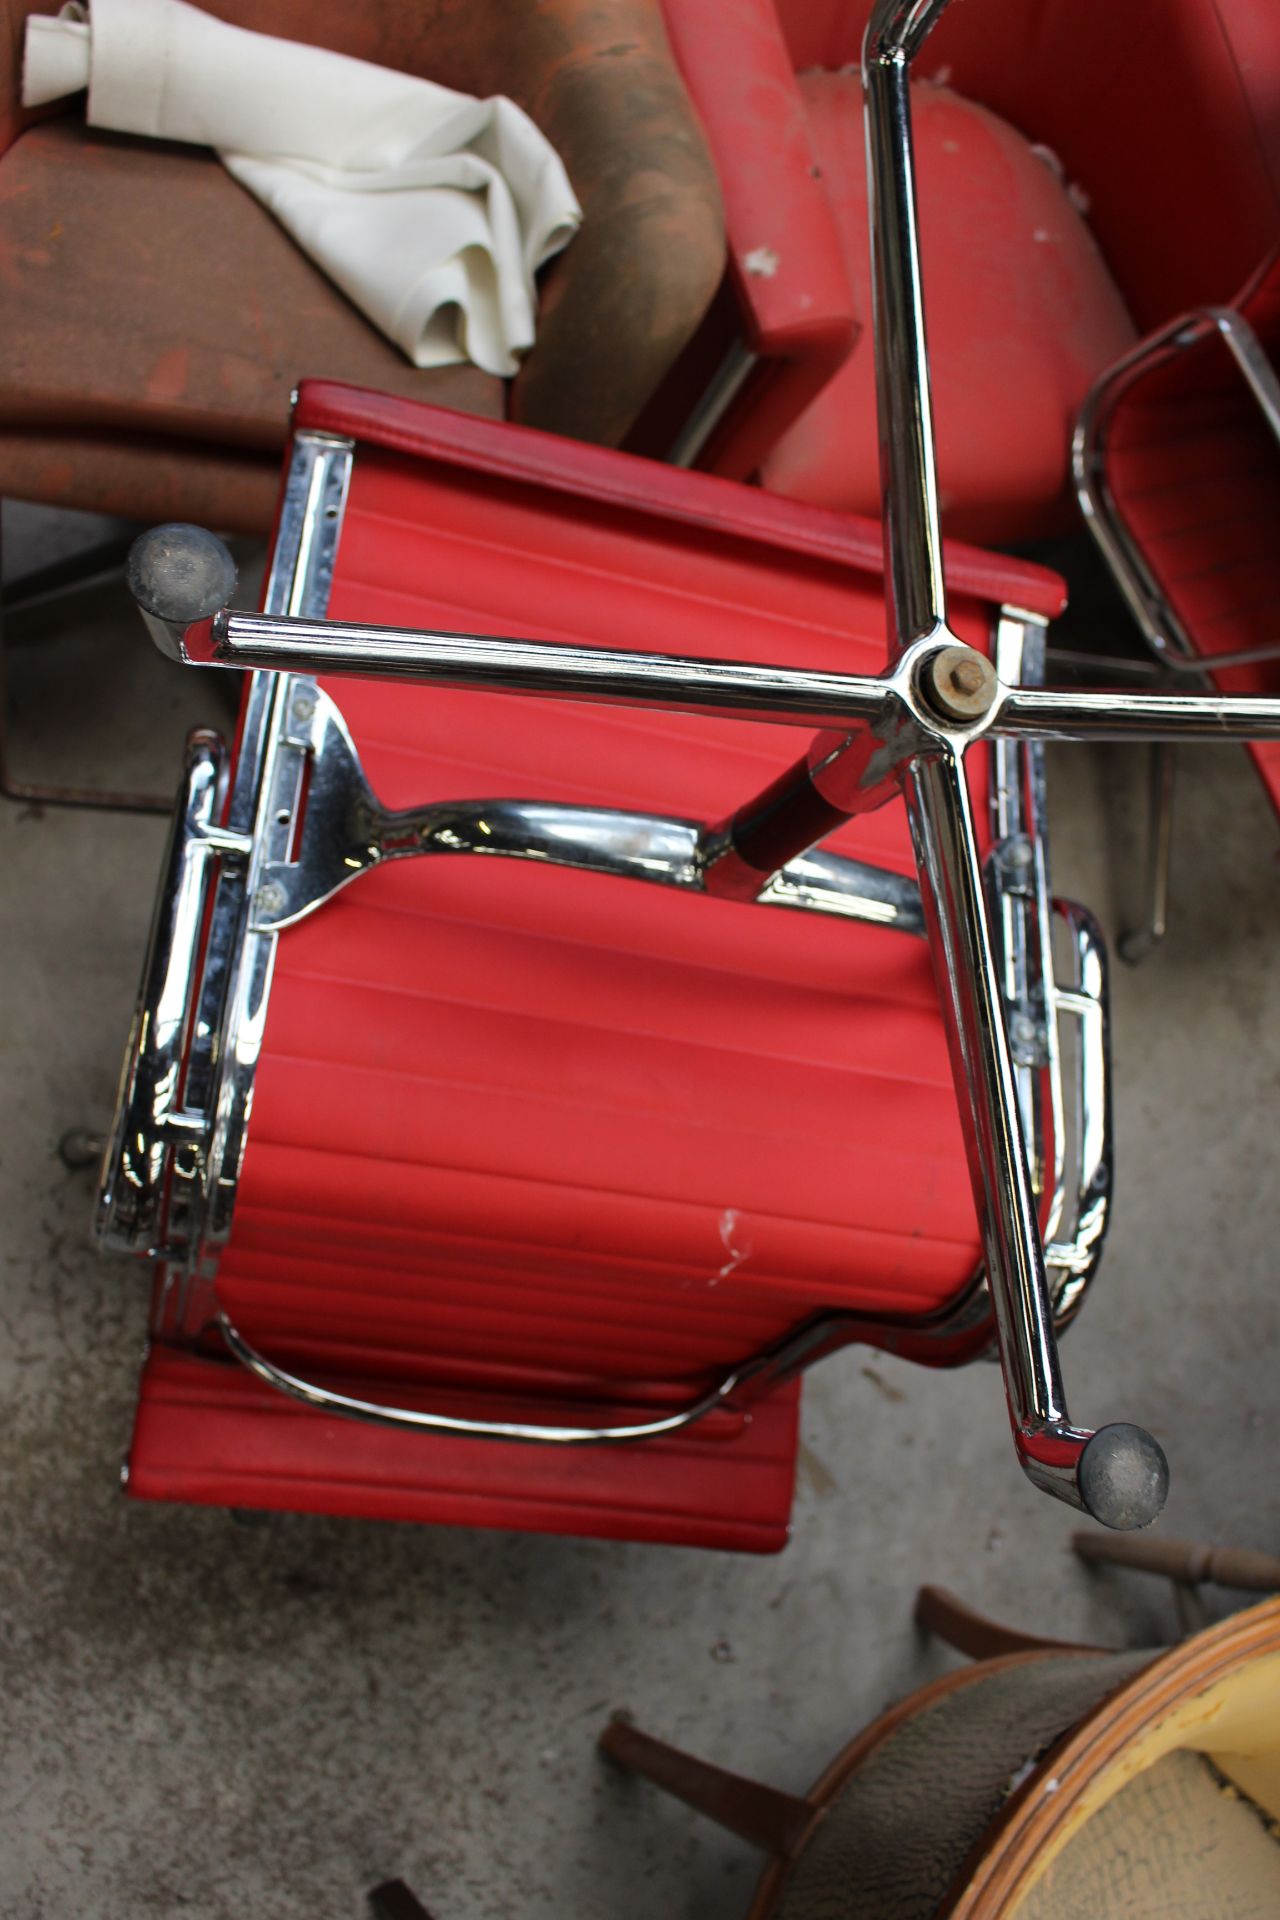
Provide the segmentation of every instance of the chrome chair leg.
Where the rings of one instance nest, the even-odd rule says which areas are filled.
[[[1161,741],[1151,748],[1149,776],[1145,894],[1146,910],[1140,924],[1123,932],[1116,941],[1120,957],[1130,965],[1140,964],[1163,940],[1167,932],[1173,809],[1176,764],[1174,746]]]

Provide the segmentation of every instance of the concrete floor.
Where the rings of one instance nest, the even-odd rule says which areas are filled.
[[[751,1850],[597,1759],[593,1738],[612,1710],[723,1762],[800,1791],[859,1725],[947,1662],[910,1620],[916,1585],[941,1581],[997,1615],[1058,1634],[1143,1644],[1174,1631],[1168,1591],[1136,1577],[1087,1574],[1067,1552],[1074,1517],[1024,1485],[1014,1468],[996,1372],[986,1365],[939,1377],[857,1350],[825,1363],[808,1381],[793,1542],[776,1560],[294,1518],[245,1527],[220,1512],[126,1504],[117,1488],[145,1322],[146,1275],[89,1249],[90,1174],[66,1172],[54,1150],[63,1129],[108,1115],[151,904],[163,823],[0,805],[3,931],[0,1351],[0,1477],[7,1528],[0,1568],[0,1914],[36,1920],[188,1913],[195,1920],[347,1920],[379,1877],[401,1873],[443,1920],[732,1920],[744,1912],[758,1864]],[[1276,828],[1242,754],[1224,747],[1185,754],[1176,836],[1173,936],[1143,970],[1114,978],[1119,1197],[1106,1269],[1063,1354],[1074,1413],[1091,1423],[1124,1416],[1151,1425],[1174,1463],[1168,1533],[1280,1548],[1276,1463],[1277,1207],[1273,1174],[1280,1053]],[[116,585],[12,621],[11,701],[21,762],[166,791],[186,725],[220,716],[216,688],[147,649]],[[1091,902],[1114,932],[1113,885],[1135,836],[1142,761],[1070,748],[1052,763],[1057,886]],[[68,534],[21,510],[11,517],[8,563],[19,574]]]

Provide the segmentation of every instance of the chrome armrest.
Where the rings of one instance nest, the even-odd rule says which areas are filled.
[[[199,950],[214,855],[246,853],[245,837],[228,833],[217,824],[225,789],[226,751],[219,735],[200,728],[188,736],[177,804],[166,849],[141,982],[128,1042],[112,1132],[106,1145],[97,1206],[96,1233],[110,1251],[155,1253],[166,1184],[168,1150],[204,1124],[183,1105],[187,1038],[195,1006]]]

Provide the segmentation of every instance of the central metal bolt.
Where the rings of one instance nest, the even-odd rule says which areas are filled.
[[[972,696],[982,690],[984,679],[981,671],[974,660],[968,659],[959,662],[951,667],[947,675],[947,685],[952,691],[963,696]]]
[[[920,690],[928,702],[943,718],[963,722],[979,720],[989,711],[997,694],[999,683],[991,663],[981,654],[966,646],[953,645],[943,648],[928,660],[921,675]]]

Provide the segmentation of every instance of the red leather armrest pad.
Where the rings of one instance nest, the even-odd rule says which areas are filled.
[[[833,372],[851,350],[860,329],[852,288],[844,268],[839,237],[817,166],[803,106],[773,0],[737,0],[729,20],[722,0],[663,0],[667,29],[676,59],[706,131],[721,184],[730,261],[752,348],[763,354],[818,353]],[[755,269],[745,263],[755,255],[761,264]]]
[[[789,501],[715,476],[688,472],[635,456],[572,441],[531,428],[489,421],[335,382],[302,382],[293,420],[295,430],[334,433],[415,457],[536,485],[574,497],[668,519],[884,575],[882,529],[876,521]],[[998,604],[1011,604],[1051,619],[1063,610],[1067,593],[1060,577],[1047,569],[949,541],[943,545],[946,576],[952,590]]]

